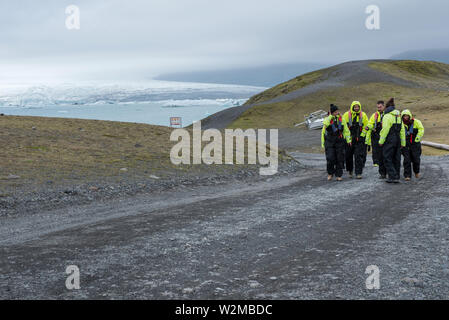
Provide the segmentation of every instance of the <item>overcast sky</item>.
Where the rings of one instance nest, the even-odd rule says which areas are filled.
[[[0,6],[0,81],[22,81],[26,79],[123,79],[136,80],[167,72],[207,70],[296,62],[336,63],[356,59],[387,58],[402,51],[448,47],[449,33],[449,2],[440,0],[311,0],[92,0],[2,0]],[[366,7],[373,4],[380,8],[380,30],[370,31],[365,28]],[[65,8],[72,3],[80,8],[80,30],[67,30]]]

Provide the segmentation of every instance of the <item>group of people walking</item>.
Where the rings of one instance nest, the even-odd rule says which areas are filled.
[[[366,162],[367,154],[372,148],[373,165],[379,168],[379,178],[384,179],[389,183],[399,183],[401,163],[401,153],[404,159],[403,163],[404,169],[403,174],[406,181],[410,181],[412,177],[412,170],[416,178],[420,177],[421,140],[424,134],[424,128],[421,121],[415,118],[409,110],[398,111],[393,97],[385,104],[383,100],[377,102],[377,111],[369,118],[362,110],[361,102],[356,101],[352,103],[349,111],[341,115],[338,106],[331,104],[329,116],[324,119],[321,140],[322,146],[325,150],[327,163],[328,181],[332,180],[335,175],[337,181],[342,181],[343,171],[345,167],[351,179],[355,175],[357,179],[361,179]]]

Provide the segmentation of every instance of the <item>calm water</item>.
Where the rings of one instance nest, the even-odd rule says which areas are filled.
[[[75,106],[55,106],[33,107],[0,107],[0,112],[9,115],[43,116],[48,117],[58,117],[105,120],[144,123],[168,126],[170,117],[181,117],[183,126],[186,126],[197,120],[200,120],[212,114],[233,106],[229,104],[206,103],[202,102],[196,105],[183,106],[177,107],[169,107],[157,102],[150,102],[148,103],[107,104],[102,104]]]
[[[101,84],[97,83],[44,85],[0,86],[0,112],[9,115],[18,115],[90,119],[135,122],[169,126],[169,117],[181,117],[183,126],[189,125],[194,121],[199,120],[224,109],[243,104],[247,99],[266,88],[235,85],[206,84],[198,83],[185,83],[153,80],[145,83],[129,83]]]

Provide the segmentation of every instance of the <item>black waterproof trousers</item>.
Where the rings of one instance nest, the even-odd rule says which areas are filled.
[[[345,148],[346,142],[344,138],[337,136],[329,135],[325,137],[325,149],[327,164],[327,171],[329,175],[334,175],[337,177],[342,177],[343,173],[345,154]]]
[[[382,176],[386,176],[387,174],[386,168],[383,159],[383,149],[384,148],[379,145],[380,136],[375,132],[373,132],[372,135],[371,139],[372,145],[372,151],[373,163],[378,165],[379,167],[379,174]]]
[[[400,178],[401,153],[400,128],[398,130],[394,125],[390,130],[390,131],[383,146],[383,159],[386,170],[389,178],[393,180],[399,180]]]
[[[412,174],[412,167],[415,174],[420,173],[420,166],[422,150],[421,143],[410,143],[408,142],[406,147],[402,149],[402,154],[404,158],[403,162],[404,170],[404,177],[407,178],[411,178]]]
[[[363,172],[363,169],[365,165],[366,158],[367,152],[367,147],[365,143],[365,138],[359,137],[358,142],[357,139],[353,139],[352,146],[346,143],[346,156],[345,154],[346,162],[346,169],[349,173],[354,171],[354,163],[355,165],[355,174],[360,176]]]
[[[379,152],[380,154],[378,159],[379,161],[379,174],[384,177],[388,176],[387,175],[387,171],[384,160],[383,153],[383,147],[379,146]]]
[[[379,145],[380,136],[375,132],[372,132],[371,138],[372,150],[372,155],[373,163],[379,165],[380,159],[382,156],[382,151],[380,146]]]

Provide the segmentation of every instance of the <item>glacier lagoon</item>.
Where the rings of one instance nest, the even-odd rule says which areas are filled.
[[[181,117],[183,126],[189,125],[195,121],[200,120],[212,114],[225,109],[246,101],[246,99],[240,99],[238,100],[230,100],[221,104],[220,101],[213,101],[191,100],[188,105],[183,105],[179,101],[177,105],[165,106],[163,102],[134,103],[118,104],[73,105],[69,106],[54,105],[33,107],[4,107],[0,106],[0,113],[10,115],[36,116],[70,118],[91,119],[142,123],[169,126],[169,117]]]
[[[181,117],[183,126],[189,125],[196,120],[200,120],[212,114],[230,107],[241,105],[251,96],[264,90],[266,88],[249,86],[175,82],[167,81],[150,81],[146,83],[124,83],[105,84],[91,83],[79,85],[65,84],[55,84],[23,86],[0,86],[0,112],[9,115],[21,115],[105,120],[143,123],[168,126],[170,117]]]

